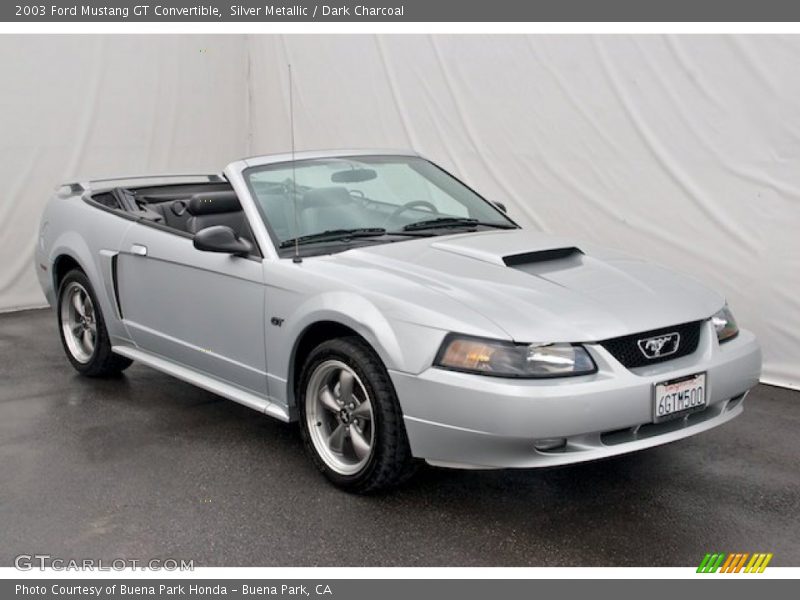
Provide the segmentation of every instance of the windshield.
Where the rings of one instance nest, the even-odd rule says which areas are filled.
[[[287,247],[299,239],[305,244],[350,241],[388,241],[394,236],[433,235],[452,233],[458,229],[487,227],[508,228],[517,227],[503,213],[451,176],[428,161],[417,157],[399,156],[360,156],[356,157],[300,160],[255,167],[246,170],[244,175],[263,218],[279,247]]]

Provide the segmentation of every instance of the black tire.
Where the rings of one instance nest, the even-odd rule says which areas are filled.
[[[336,486],[349,492],[367,494],[383,491],[400,485],[414,474],[417,464],[411,453],[401,411],[393,385],[381,360],[368,344],[360,338],[353,336],[326,341],[315,348],[308,356],[303,366],[298,385],[298,402],[302,437],[306,450],[316,467]],[[344,475],[331,468],[322,457],[315,446],[308,428],[312,426],[307,418],[307,394],[310,380],[317,367],[330,360],[340,361],[350,367],[355,373],[371,399],[374,428],[372,452],[365,465],[356,473]]]
[[[59,335],[66,355],[75,370],[88,377],[102,377],[116,375],[120,373],[131,365],[133,360],[113,353],[101,309],[91,284],[84,272],[78,269],[74,269],[66,274],[59,286],[56,308]],[[65,301],[65,293],[70,289],[75,289],[76,284],[85,290],[91,300],[93,307],[93,323],[95,327],[94,346],[92,352],[82,360],[74,353],[66,339],[62,306]]]

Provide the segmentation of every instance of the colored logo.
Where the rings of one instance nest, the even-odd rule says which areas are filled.
[[[721,553],[706,553],[697,570],[698,573],[763,573],[769,563],[773,557],[773,553],[733,553],[729,554]]]

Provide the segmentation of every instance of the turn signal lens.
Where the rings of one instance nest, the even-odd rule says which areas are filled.
[[[530,378],[568,376],[592,373],[596,371],[596,366],[583,346],[563,343],[557,344],[545,344],[539,343],[526,345],[497,340],[463,337],[452,334],[445,339],[434,365],[454,370],[504,377]]]
[[[472,370],[490,370],[492,357],[496,350],[488,344],[472,340],[454,339],[447,347],[440,361],[443,366],[447,366]]]
[[[739,329],[735,319],[732,314],[727,304],[725,307],[712,316],[711,320],[716,332],[718,339],[720,343],[733,339],[739,333]]]

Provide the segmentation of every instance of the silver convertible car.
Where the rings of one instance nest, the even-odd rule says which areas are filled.
[[[68,183],[59,189],[43,213],[35,266],[46,297],[55,310],[62,343],[73,368],[90,377],[121,372],[135,360],[284,421],[297,421],[312,462],[337,486],[362,494],[395,485],[407,478],[421,459],[435,465],[462,468],[527,468],[560,465],[608,457],[671,442],[723,424],[742,413],[745,395],[758,381],[761,365],[760,347],[752,333],[739,329],[723,297],[696,281],[633,257],[581,242],[521,229],[498,203],[492,203],[431,162],[411,152],[367,150],[287,154],[250,158],[231,163],[221,175],[150,177]]]

